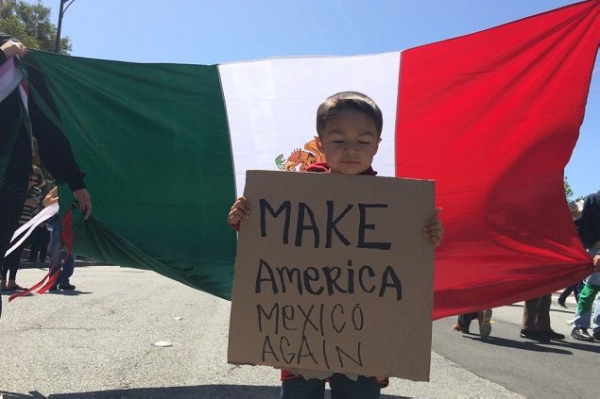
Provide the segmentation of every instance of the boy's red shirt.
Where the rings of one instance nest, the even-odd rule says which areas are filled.
[[[330,173],[330,169],[329,165],[325,162],[317,162],[310,165],[304,172],[321,173]],[[293,379],[302,378],[302,374],[295,374],[289,370],[281,369],[281,381],[284,381]],[[387,387],[389,384],[389,379],[387,378],[382,379],[376,378],[376,382],[382,387]],[[376,170],[375,172],[371,166],[366,170],[359,174],[362,175],[369,175],[373,176],[377,175]],[[231,225],[231,227],[237,231],[239,231],[239,223],[236,225]]]

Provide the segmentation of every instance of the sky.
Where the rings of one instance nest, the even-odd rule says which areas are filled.
[[[70,38],[72,46],[71,56],[148,63],[215,64],[288,56],[372,54],[402,50],[475,32],[578,2],[565,0],[372,0],[86,0],[74,0],[64,14],[61,36]],[[565,173],[576,198],[600,190],[598,151],[600,147],[600,61],[596,61],[585,116],[578,141]],[[41,0],[42,4],[52,9],[51,22],[57,23],[60,0]]]

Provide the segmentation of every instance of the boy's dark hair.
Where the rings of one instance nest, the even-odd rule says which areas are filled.
[[[372,119],[377,129],[377,135],[380,136],[382,131],[383,121],[382,112],[376,103],[369,97],[363,93],[352,91],[346,91],[334,94],[323,101],[317,109],[316,126],[317,132],[320,138],[327,121],[342,112],[350,110],[363,113]]]

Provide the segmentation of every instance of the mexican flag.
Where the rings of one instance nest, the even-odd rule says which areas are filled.
[[[246,170],[300,170],[321,156],[314,147],[316,107],[329,95],[350,89],[368,94],[380,105],[384,116],[382,142],[372,167],[382,175],[436,180],[436,200],[446,232],[443,244],[436,250],[434,319],[544,295],[584,278],[592,270],[590,258],[582,247],[569,214],[563,190],[563,171],[575,144],[582,121],[600,35],[600,1],[591,0],[469,35],[398,52],[346,57],[295,57],[211,65],[141,64],[71,57],[33,51],[24,61],[43,70],[59,111],[60,122],[69,138],[93,198],[93,217],[87,223],[75,216],[73,252],[127,267],[150,269],[188,285],[223,298],[230,296],[237,237],[225,222],[230,206],[243,190]],[[63,188],[60,200],[65,207],[71,202]]]

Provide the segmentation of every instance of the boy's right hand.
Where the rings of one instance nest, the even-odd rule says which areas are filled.
[[[236,201],[232,206],[228,216],[228,221],[229,225],[236,229],[238,228],[241,221],[249,219],[251,207],[249,201],[244,197],[239,197]]]

